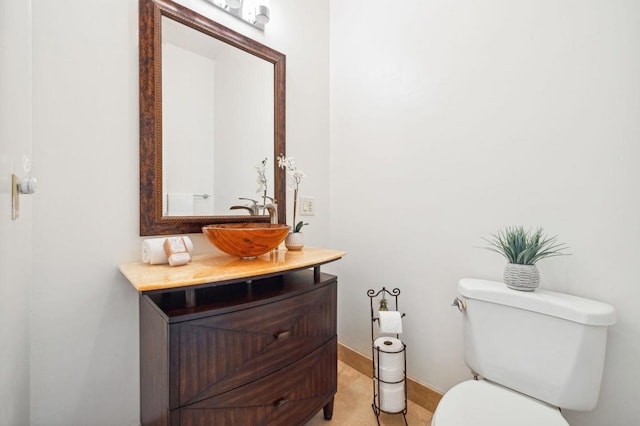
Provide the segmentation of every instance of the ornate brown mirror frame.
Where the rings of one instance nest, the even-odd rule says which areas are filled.
[[[179,4],[169,0],[139,0],[139,62],[140,142],[140,236],[170,234],[199,233],[204,225],[215,223],[246,222],[269,222],[269,216],[163,216],[162,189],[162,73],[162,32],[161,17],[165,16],[173,20],[267,61],[274,65],[274,143],[273,156],[274,178],[274,196],[279,206],[278,213],[278,223],[286,223],[286,173],[277,167],[277,156],[285,153],[285,55],[213,21]]]

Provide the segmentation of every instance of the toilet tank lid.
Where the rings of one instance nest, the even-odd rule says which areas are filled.
[[[597,301],[576,296],[544,290],[539,288],[531,292],[520,291],[509,289],[504,283],[492,281],[466,278],[459,281],[458,292],[466,298],[479,300],[513,307],[540,313],[588,325],[607,326],[615,324],[616,320],[616,310],[610,305]]]

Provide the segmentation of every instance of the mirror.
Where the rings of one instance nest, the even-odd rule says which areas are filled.
[[[231,30],[176,3],[166,0],[140,0],[140,236],[199,232],[205,224],[240,222],[267,222],[268,215],[250,215],[246,210],[230,210],[230,206],[252,204],[237,198],[251,198],[263,203],[263,192],[257,193],[257,167],[266,157],[267,194],[278,200],[278,223],[286,223],[285,173],[277,167],[276,157],[285,150],[285,55]]]

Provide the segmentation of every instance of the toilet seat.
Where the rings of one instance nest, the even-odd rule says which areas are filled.
[[[533,398],[485,380],[470,380],[459,384],[450,389],[443,397],[434,412],[431,426],[511,426],[515,425],[522,426],[570,426],[558,409]]]

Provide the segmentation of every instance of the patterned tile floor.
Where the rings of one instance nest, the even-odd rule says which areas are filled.
[[[372,399],[372,380],[339,360],[338,365],[338,389],[335,399],[333,417],[331,421],[325,421],[321,410],[306,426],[377,426],[376,417],[371,407]],[[432,413],[421,407],[409,401],[408,406],[407,421],[410,426],[430,426]],[[380,426],[396,426],[404,425],[402,415],[391,415],[380,413]]]

